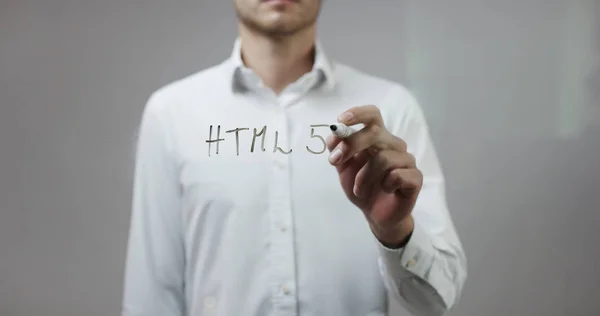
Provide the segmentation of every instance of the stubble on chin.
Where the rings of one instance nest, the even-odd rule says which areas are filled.
[[[319,11],[315,16],[305,20],[297,21],[282,21],[267,25],[262,24],[258,19],[242,12],[237,6],[235,10],[239,22],[252,31],[274,39],[288,37],[310,27],[316,23]]]

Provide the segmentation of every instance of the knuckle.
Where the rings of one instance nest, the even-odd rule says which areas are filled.
[[[402,173],[400,169],[394,169],[390,174],[391,177],[393,181],[399,183],[403,182],[403,180]]]
[[[371,156],[374,157],[376,162],[380,162],[380,160],[379,155],[381,150],[375,146],[368,147],[368,151]]]
[[[415,156],[411,154],[409,154],[410,159],[411,159],[410,161],[412,166],[416,166],[417,162]]]
[[[394,151],[388,150],[383,154],[382,153],[383,159],[383,163],[387,164],[385,165],[393,166],[395,167],[398,163],[398,158]]]
[[[405,167],[409,167],[413,165],[415,161],[415,160],[414,156],[409,153],[405,152],[401,152],[398,157],[400,163]]]
[[[370,104],[367,106],[369,110],[375,112],[379,112],[379,108],[374,104]]]
[[[369,128],[372,134],[377,135],[379,135],[381,133],[382,129],[380,126],[376,125],[370,125]]]
[[[406,151],[407,147],[407,143],[401,138],[393,134],[391,134],[393,141],[398,147],[400,150],[405,151]]]
[[[422,187],[424,179],[423,176],[422,172],[418,169],[417,170],[417,185],[418,187]]]
[[[374,155],[375,164],[379,166],[384,166],[388,165],[389,157],[390,156],[385,153],[387,152],[374,148],[376,147],[372,147],[371,151],[375,154]]]
[[[379,115],[380,117],[381,115],[381,111],[379,107],[375,105],[373,105],[375,113]]]
[[[398,143],[400,147],[403,151],[406,151],[407,149],[407,144],[403,139],[396,137],[398,141]]]

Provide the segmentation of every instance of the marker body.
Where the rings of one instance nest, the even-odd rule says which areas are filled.
[[[340,138],[346,138],[353,134],[353,133],[357,131],[351,127],[344,125],[346,124],[339,123],[335,123],[330,125],[330,129],[334,135]]]

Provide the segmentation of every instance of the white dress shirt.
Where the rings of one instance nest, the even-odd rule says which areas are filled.
[[[345,65],[330,62],[319,43],[313,69],[277,96],[241,61],[239,38],[231,57],[222,63],[167,85],[154,92],[146,105],[140,125],[135,172],[133,206],[125,276],[123,316],[245,316],[292,315],[347,316],[386,315],[388,291],[415,315],[441,315],[455,304],[460,296],[466,276],[466,259],[446,206],[444,180],[422,111],[410,93],[399,84],[365,74]],[[415,228],[409,243],[402,249],[387,249],[374,237],[363,214],[343,193],[335,167],[329,164],[324,139],[330,131],[327,126],[350,107],[374,103],[380,108],[387,128],[406,142],[424,176],[424,184],[413,212]]]

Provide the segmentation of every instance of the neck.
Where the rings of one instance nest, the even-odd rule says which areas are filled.
[[[295,34],[281,38],[274,38],[263,35],[253,31],[242,25],[240,25],[239,29],[242,46],[242,58],[246,66],[253,70],[262,80],[264,84],[278,94],[288,85],[296,81],[303,75],[311,70],[314,62],[314,48],[316,36],[316,29],[314,26],[301,31]]]

